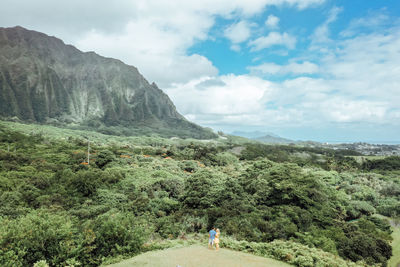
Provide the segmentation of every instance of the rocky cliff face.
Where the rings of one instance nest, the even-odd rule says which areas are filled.
[[[17,117],[22,120],[43,123],[56,120],[67,123],[84,123],[90,121],[97,120],[107,125],[122,125],[132,127],[148,127],[156,129],[164,126],[170,130],[178,130],[191,131],[195,137],[200,137],[204,134],[209,135],[208,131],[188,121],[176,111],[175,107],[167,95],[154,84],[149,84],[136,68],[125,64],[119,60],[103,57],[91,52],[84,53],[70,45],[66,45],[59,39],[37,32],[28,30],[21,27],[0,28],[0,116],[7,117]]]

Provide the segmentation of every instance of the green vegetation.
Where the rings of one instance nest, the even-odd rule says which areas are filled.
[[[393,231],[392,235],[393,239],[392,244],[393,251],[393,255],[388,264],[389,267],[397,267],[400,263],[400,225],[398,221],[392,221],[393,227]]]
[[[254,254],[259,256],[268,257],[278,260],[290,263],[291,265],[298,266],[307,266],[336,267],[359,266],[364,266],[362,262],[356,263],[344,260],[335,255],[316,248],[312,248],[298,243],[279,240],[275,240],[269,243],[260,243],[244,241],[239,241],[226,238],[223,242],[222,246],[229,248]]]
[[[396,158],[391,157],[366,166],[353,158],[355,152],[293,146],[277,146],[249,143],[238,137],[206,141],[190,139],[163,139],[159,137],[127,137],[104,135],[98,133],[52,127],[1,122],[0,130],[0,266],[45,266],[95,266],[162,247],[157,246],[155,240],[184,239],[193,234],[205,234],[210,227],[215,225],[223,231],[221,241],[223,246],[281,260],[297,266],[332,266],[333,262],[351,265],[385,266],[392,255],[391,229],[388,219],[374,215],[379,214],[395,219],[400,215],[400,181]],[[87,162],[88,137],[90,141],[90,166]]]

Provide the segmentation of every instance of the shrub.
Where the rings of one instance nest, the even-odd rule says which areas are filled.
[[[237,161],[238,163],[238,158],[232,154],[227,152],[222,152],[224,153],[219,153],[215,156],[215,160],[216,162],[219,166],[223,166],[236,163]]]
[[[267,257],[282,261],[288,262],[290,264],[301,267],[311,266],[326,267],[343,267],[350,266],[348,267],[365,266],[363,262],[356,263],[344,260],[333,254],[314,248],[290,241],[275,240],[269,243],[259,243],[244,241],[238,241],[229,237],[225,237],[220,240],[221,247],[230,248],[236,250],[249,252],[259,256]]]
[[[123,213],[115,210],[111,210],[105,214],[99,216],[91,223],[86,227],[92,228],[95,236],[96,255],[101,256],[114,256],[120,254],[134,254],[139,252],[146,238],[145,231],[135,224],[135,217],[130,213]]]
[[[350,219],[355,219],[359,218],[363,215],[371,215],[375,213],[375,208],[365,201],[351,201],[349,206],[347,209],[347,215],[349,218]]]
[[[47,264],[46,260],[41,260],[37,262],[32,266],[35,267],[49,267],[48,262]]]
[[[37,210],[15,220],[0,219],[0,245],[2,253],[7,257],[0,257],[0,265],[5,266],[31,266],[35,263],[44,259],[48,260],[51,265],[61,265],[68,259],[77,256],[79,248],[76,237],[77,231],[69,217],[61,214],[52,214],[41,210]]]
[[[100,168],[103,168],[108,164],[114,160],[115,160],[115,156],[114,155],[111,151],[107,150],[104,150],[99,152],[96,158],[95,164]]]

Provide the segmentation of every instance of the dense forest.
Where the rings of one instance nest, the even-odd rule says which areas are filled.
[[[47,266],[98,266],[114,258],[127,257],[156,248],[160,240],[176,240],[205,235],[210,227],[216,226],[222,230],[222,246],[275,258],[299,266],[385,266],[392,255],[390,221],[398,221],[400,214],[400,157],[391,157],[358,161],[356,152],[304,147],[293,145],[267,145],[229,136],[221,137],[217,140],[163,139],[156,136],[144,137],[115,137],[92,132],[65,130],[49,126],[37,126],[6,122],[1,122],[0,130],[0,266]]]

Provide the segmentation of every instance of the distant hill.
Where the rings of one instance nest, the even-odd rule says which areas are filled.
[[[231,133],[233,135],[245,137],[250,139],[266,143],[283,143],[281,144],[295,143],[295,141],[289,139],[283,138],[273,133],[267,132],[255,131],[251,132],[235,131]]]
[[[249,132],[243,131],[235,131],[231,133],[233,135],[245,137],[251,139],[257,138],[262,136],[269,135],[275,137],[279,137],[279,136],[275,134],[270,132],[254,131]]]
[[[282,144],[295,143],[295,141],[288,139],[277,136],[266,135],[264,136],[259,137],[255,138],[251,138],[253,139],[261,142],[268,143],[280,143]]]
[[[166,136],[175,136],[201,138],[211,138],[216,136],[213,132],[188,121],[178,113],[170,98],[154,83],[150,84],[139,72],[135,67],[127,65],[116,59],[102,57],[93,52],[82,52],[73,46],[64,44],[62,40],[45,34],[20,27],[0,28],[0,116],[4,118],[17,118],[23,121],[43,123],[52,123],[85,125],[97,129],[112,127],[125,127],[127,132],[156,133]]]

